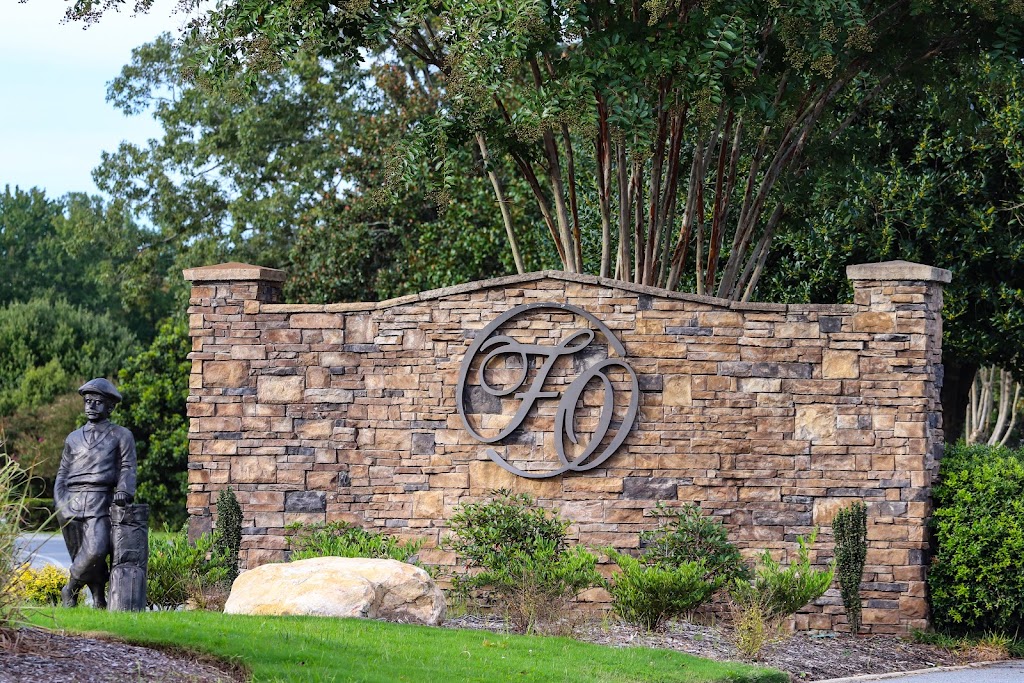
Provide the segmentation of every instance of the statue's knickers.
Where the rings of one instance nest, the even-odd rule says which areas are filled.
[[[108,560],[111,550],[111,528],[109,516],[68,520],[62,530],[72,561],[70,569],[70,577],[80,583],[91,586],[106,584],[109,575]]]

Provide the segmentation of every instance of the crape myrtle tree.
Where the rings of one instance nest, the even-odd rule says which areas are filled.
[[[448,153],[464,141],[476,143],[500,208],[512,205],[504,192],[510,175],[499,172],[498,159],[510,158],[515,177],[525,183],[564,269],[748,300],[758,283],[787,203],[789,186],[805,167],[807,143],[842,95],[866,102],[940,55],[976,51],[992,42],[1017,49],[1015,27],[1024,13],[1019,0],[767,0],[654,0],[629,2],[537,0],[363,0],[278,3],[267,0],[224,1],[194,22],[191,32],[204,74],[215,79],[246,77],[253,82],[303,51],[340,66],[375,59],[399,59],[413,81],[440,83],[445,91],[439,109],[389,151],[391,180],[420,180],[417,159],[428,158],[436,170],[433,188],[441,198],[455,171]],[[69,15],[90,20],[120,0],[77,1]],[[503,211],[503,222],[518,269],[526,268],[513,216]],[[839,129],[857,119],[853,112],[832,122]]]
[[[1017,56],[999,48],[986,55],[945,61],[942,70],[948,77],[941,83],[925,85],[903,83],[859,111],[859,122],[831,140],[820,140],[808,154],[830,160],[808,171],[806,191],[781,227],[762,289],[773,299],[802,301],[848,301],[853,296],[842,267],[850,263],[904,259],[938,266],[952,271],[952,282],[944,288],[943,329],[943,401],[945,437],[952,442],[964,435],[964,421],[976,373],[983,366],[1007,369],[1018,379],[1024,378],[1024,167],[1024,67]],[[980,417],[995,388],[976,390],[972,428],[989,426]],[[1012,400],[1014,381],[1000,374],[999,394]],[[1012,417],[1009,403],[1002,403],[1003,427]]]

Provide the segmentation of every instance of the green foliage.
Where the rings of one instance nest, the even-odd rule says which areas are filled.
[[[51,564],[48,564],[39,569],[34,569],[27,565],[23,566],[15,579],[16,585],[14,589],[21,598],[33,604],[55,606],[61,603],[61,590],[67,584],[69,576],[68,570]]]
[[[209,591],[222,588],[227,581],[230,573],[230,559],[225,551],[217,546],[213,535],[203,534],[193,543],[189,542],[184,531],[162,537],[149,536],[149,560],[147,572],[147,602],[151,608],[172,610],[191,602],[201,605],[206,604],[206,595]]]
[[[388,534],[365,529],[343,522],[304,524],[297,522],[286,526],[286,536],[292,561],[303,559],[328,556],[391,559],[418,565],[416,555],[425,542],[421,539],[414,541],[404,541]]]
[[[566,534],[569,522],[534,505],[534,499],[528,494],[515,494],[507,489],[499,489],[491,492],[492,500],[462,504],[456,508],[448,524],[451,533],[445,540],[446,547],[457,554],[470,568],[494,568],[505,564],[510,555],[518,551],[530,552],[541,544],[552,544],[557,554],[566,548]]]
[[[987,632],[1015,635],[1024,620],[1024,574],[1020,570],[1020,558],[1024,556],[1024,450],[1012,450],[1000,447],[949,445],[940,465],[940,483],[932,490],[935,509],[933,520],[937,550],[927,575],[935,628],[955,634],[981,634]]]
[[[0,309],[0,415],[8,415],[20,407],[31,410],[69,390],[75,382],[89,378],[112,375],[135,349],[136,342],[133,334],[106,315],[93,313],[60,300],[54,301],[37,299],[24,303],[11,303]]]
[[[834,577],[834,567],[824,570],[811,568],[810,549],[818,535],[816,529],[809,538],[798,537],[799,548],[796,561],[784,567],[766,550],[760,557],[754,572],[754,580],[735,579],[730,587],[735,643],[740,652],[751,658],[758,657],[764,647],[783,638],[785,620],[807,604],[822,596],[829,587]]]
[[[525,632],[556,622],[562,616],[567,602],[586,588],[604,584],[596,568],[597,558],[580,546],[567,547],[566,532],[570,523],[535,506],[532,497],[527,494],[515,494],[508,489],[493,490],[491,501],[459,505],[449,522],[450,536],[445,539],[445,547],[455,552],[473,573],[457,579],[457,586],[466,589],[489,589],[501,603],[515,628]]]
[[[82,398],[75,390],[58,396],[45,405],[33,409],[19,408],[11,415],[0,420],[6,433],[8,455],[28,470],[39,480],[41,487],[34,495],[43,495],[43,491],[49,491],[56,475],[66,436],[77,427],[83,412]]]
[[[26,498],[25,507],[23,512],[22,529],[54,531],[59,530],[59,524],[56,517],[56,508],[53,498]]]
[[[670,508],[659,502],[648,514],[658,520],[659,527],[641,532],[641,559],[648,564],[657,564],[669,567],[681,566],[688,563],[703,562],[707,580],[715,584],[716,588],[724,583],[730,583],[736,578],[747,578],[749,571],[738,548],[728,541],[727,531],[720,520],[705,515],[697,504],[689,504],[676,508]]]
[[[858,634],[861,623],[861,603],[860,588],[867,551],[867,506],[862,502],[858,501],[837,511],[832,523],[833,534],[835,543],[835,561],[839,579],[841,595],[850,627],[851,633]]]
[[[131,430],[136,439],[138,458],[138,500],[151,506],[151,520],[167,528],[179,528],[186,518],[185,502],[187,493],[188,427],[186,404],[191,363],[188,359],[191,348],[187,325],[183,319],[175,318],[162,322],[157,336],[148,348],[124,361],[120,374],[120,391],[124,398],[120,408],[121,424]]]
[[[697,561],[684,561],[669,566],[659,564],[647,565],[628,555],[609,549],[609,555],[622,571],[611,579],[608,589],[613,599],[613,611],[624,620],[648,630],[655,630],[665,621],[681,616],[701,605],[709,599],[720,584],[708,579],[708,571],[703,560]]]
[[[488,633],[464,629],[441,629],[363,619],[326,619],[322,617],[276,617],[233,615],[210,612],[155,612],[133,613],[78,609],[39,610],[33,618],[36,626],[71,632],[105,632],[138,644],[209,653],[223,661],[238,662],[253,680],[286,683],[310,683],[314,681],[404,681],[408,683],[435,683],[439,681],[474,681],[480,683],[506,683],[510,681],[599,681],[603,683],[635,683],[646,680],[661,683],[789,683],[788,674],[735,662],[714,662],[666,649],[602,646],[568,639]]]
[[[241,543],[242,517],[242,512],[235,493],[229,486],[219,492],[216,505],[217,509],[217,534],[215,538],[215,546],[218,552],[227,555],[229,568],[226,581],[231,584],[238,575],[239,555]]]

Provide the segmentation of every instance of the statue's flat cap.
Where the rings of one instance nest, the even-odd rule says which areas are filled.
[[[121,395],[110,381],[104,378],[95,378],[82,385],[77,391],[82,395],[91,393],[101,395],[111,399],[116,402],[123,400]]]

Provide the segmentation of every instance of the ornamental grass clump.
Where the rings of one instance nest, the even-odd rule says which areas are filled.
[[[860,585],[866,560],[867,544],[867,508],[863,502],[857,501],[848,507],[838,510],[832,524],[835,546],[835,559],[841,594],[851,633],[858,634],[861,623],[861,606]]]
[[[226,551],[218,546],[213,535],[203,534],[193,542],[189,542],[186,532],[182,531],[164,538],[149,535],[149,559],[147,573],[147,600],[149,608],[172,610],[184,605],[190,605],[203,609],[215,609],[220,607],[226,597],[230,572],[230,560]]]
[[[585,589],[604,584],[603,579],[596,569],[597,557],[580,546],[569,546],[567,540],[569,522],[536,506],[531,496],[500,489],[493,492],[491,501],[460,505],[448,523],[452,534],[445,539],[445,547],[454,552],[467,567],[470,573],[454,580],[454,588],[468,593],[479,590],[488,591],[504,610],[513,627],[520,632],[564,629],[569,602]]]
[[[787,636],[786,620],[804,606],[822,596],[831,584],[834,576],[834,566],[824,570],[811,568],[810,549],[818,535],[816,529],[808,539],[798,537],[799,548],[797,561],[785,567],[774,559],[767,550],[759,557],[753,580],[735,579],[730,587],[729,595],[734,629],[734,643],[741,654],[751,659],[757,659],[767,646],[783,641]]]

